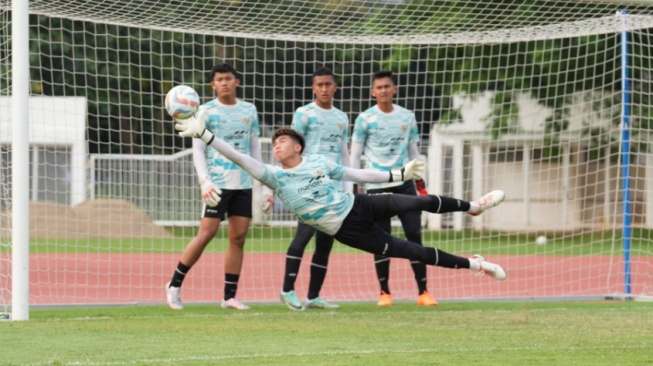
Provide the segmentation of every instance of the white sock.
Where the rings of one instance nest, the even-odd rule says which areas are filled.
[[[478,271],[482,268],[481,267],[480,261],[474,258],[468,258],[469,262],[469,266],[470,270],[477,271]]]
[[[467,211],[473,213],[478,213],[480,210],[480,206],[477,202],[473,201],[474,202],[469,202],[470,204],[470,209]]]

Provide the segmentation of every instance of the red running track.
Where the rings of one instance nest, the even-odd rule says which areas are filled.
[[[30,257],[30,301],[31,305],[162,303],[166,301],[163,286],[169,279],[179,258],[177,254],[37,254]],[[508,280],[501,282],[484,276],[478,277],[468,270],[453,270],[429,266],[428,273],[429,290],[436,299],[496,299],[507,298],[603,296],[624,293],[624,271],[621,257],[599,256],[572,257],[568,256],[492,256],[487,259],[501,264],[508,272]],[[331,256],[327,278],[321,296],[326,299],[340,301],[376,301],[379,292],[371,254],[335,254]],[[237,297],[245,302],[278,302],[278,296],[282,283],[286,254],[271,254],[247,253],[242,273]],[[221,300],[223,284],[223,255],[206,253],[189,273],[182,289],[182,298],[185,303],[215,303]],[[418,295],[408,260],[392,259],[390,285],[394,299],[414,300]],[[653,257],[632,257],[632,295],[653,296]],[[309,278],[310,255],[305,255],[295,289],[300,297],[305,297]],[[9,304],[10,266],[1,266],[0,271],[0,304]]]

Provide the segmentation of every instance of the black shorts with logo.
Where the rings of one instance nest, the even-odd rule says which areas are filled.
[[[216,218],[222,220],[224,220],[226,216],[240,216],[250,218],[252,218],[252,189],[233,190],[223,189],[220,195],[221,199],[217,207],[212,207],[205,205],[202,214],[202,218]]]

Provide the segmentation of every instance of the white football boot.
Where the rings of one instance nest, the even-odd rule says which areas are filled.
[[[481,214],[485,211],[500,204],[504,200],[505,196],[504,192],[500,190],[493,190],[477,200],[476,203],[478,204],[479,208],[476,212],[468,211],[468,214],[472,216],[477,216]]]
[[[470,261],[477,260],[480,266],[478,273],[482,275],[483,274],[491,277],[497,280],[502,281],[506,279],[507,275],[506,271],[499,265],[485,260],[483,256],[476,254],[471,258],[469,258]]]

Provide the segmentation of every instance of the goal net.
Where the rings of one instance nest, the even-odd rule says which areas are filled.
[[[11,303],[11,192],[17,189],[30,189],[30,305],[73,304],[164,303],[163,285],[170,279],[183,249],[196,233],[202,207],[188,140],[179,138],[163,108],[164,95],[173,85],[186,84],[196,88],[205,103],[215,97],[208,83],[210,67],[223,61],[234,65],[242,75],[239,97],[257,105],[262,128],[262,153],[271,162],[269,138],[273,129],[290,124],[295,109],[312,101],[311,74],[319,66],[331,67],[339,78],[335,104],[353,120],[375,103],[370,94],[372,72],[392,69],[399,90],[394,102],[415,112],[420,130],[420,149],[427,162],[428,192],[472,200],[495,188],[507,192],[504,204],[474,219],[464,214],[423,215],[423,244],[465,256],[479,253],[507,268],[508,281],[498,282],[463,271],[428,268],[428,291],[440,300],[491,299],[646,297],[653,296],[653,159],[650,146],[653,7],[643,2],[607,1],[404,1],[400,0],[262,1],[145,1],[107,0],[96,2],[30,0],[30,187],[11,187],[11,141],[8,134],[11,82],[11,1],[0,0],[0,96],[4,97],[0,121],[0,307]],[[273,214],[263,215],[255,201],[253,224],[246,240],[246,253],[237,296],[244,302],[276,302],[281,288],[286,252],[297,224],[278,201]],[[335,301],[375,301],[380,291],[371,255],[336,243],[321,297]],[[222,297],[227,229],[223,227],[184,281],[183,300],[187,303],[218,302]],[[418,293],[412,270],[407,260],[393,259],[389,284],[394,299],[414,301]],[[297,281],[297,294],[306,297],[313,243],[307,249]],[[403,236],[401,224],[394,222],[393,233]]]

